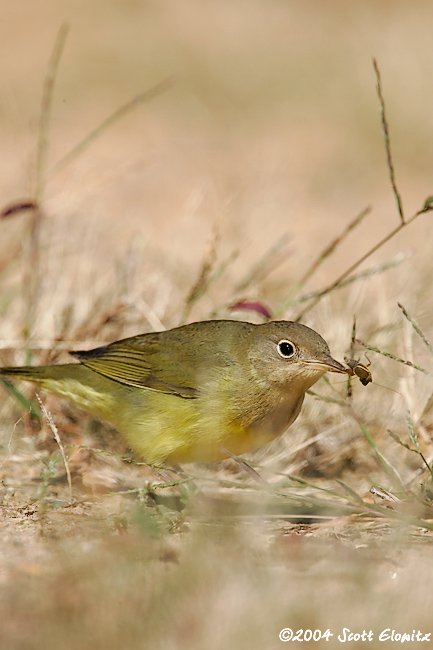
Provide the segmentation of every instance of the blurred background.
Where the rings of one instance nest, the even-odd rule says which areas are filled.
[[[301,307],[288,305],[287,298],[322,250],[368,205],[372,211],[304,286],[303,293],[324,288],[400,223],[386,159],[372,57],[380,67],[396,177],[407,219],[433,194],[433,5],[420,0],[298,2],[291,0],[162,0],[16,0],[0,8],[0,209],[35,195],[43,86],[59,27],[67,22],[69,31],[56,77],[49,125],[47,165],[42,187],[38,269],[32,267],[29,211],[0,219],[0,335],[2,363],[25,363],[25,335],[34,343],[33,363],[61,359],[52,349],[95,345],[129,335],[211,317],[258,319],[257,315],[228,309],[242,297],[262,302],[278,317],[294,318]],[[305,533],[301,527],[279,531],[258,525],[234,538],[224,532],[224,557],[214,536],[194,538],[184,552],[185,532],[197,524],[167,524],[160,538],[145,526],[145,545],[141,536],[114,539],[124,525],[125,501],[79,505],[76,522],[41,517],[39,500],[18,536],[10,518],[0,521],[9,546],[0,569],[0,582],[17,585],[6,605],[24,617],[9,621],[7,646],[22,626],[23,649],[45,620],[43,647],[72,647],[62,632],[84,621],[106,648],[117,643],[98,614],[108,612],[121,618],[137,648],[144,633],[133,614],[154,605],[153,647],[165,636],[173,644],[160,647],[218,648],[230,637],[233,647],[279,647],[278,630],[291,625],[371,625],[380,633],[385,599],[390,619],[412,627],[431,596],[423,582],[423,607],[406,607],[404,596],[425,580],[432,560],[413,553],[403,571],[398,532],[386,548],[358,555],[376,537],[387,538],[388,528],[363,531],[343,525],[312,534],[339,540],[325,545],[299,545],[296,536]],[[349,348],[354,313],[360,338],[431,369],[431,355],[396,305],[400,301],[432,341],[431,293],[433,231],[428,213],[403,230],[359,268],[364,269],[405,253],[404,263],[328,295],[302,319],[326,337],[334,357],[342,361]],[[390,485],[355,420],[335,404],[318,401],[309,396],[299,420],[286,437],[255,457],[265,465],[272,461],[284,470],[329,479],[349,472],[348,484],[364,493],[374,483]],[[406,440],[408,408],[424,449],[431,450],[433,419],[426,403],[433,390],[432,378],[373,354],[373,380],[387,388],[355,385],[354,408],[405,479],[419,477],[420,460],[389,439],[387,426]],[[30,425],[21,422],[22,408],[4,399],[0,411],[4,436],[0,478],[14,508],[34,493],[47,438],[29,442]],[[173,86],[147,103],[138,105],[63,167],[55,166],[91,131],[130,99],[170,77]],[[56,561],[73,558],[57,584],[46,577],[55,564],[29,518],[41,525],[41,535],[82,535],[86,542],[62,546]],[[92,458],[93,470],[80,468],[89,491],[115,485],[115,471],[132,481],[127,467],[103,469]],[[79,419],[67,418],[54,401],[48,402],[62,431],[96,442]],[[187,302],[207,262],[217,276],[198,300]],[[95,521],[113,531],[114,547],[87,546],[95,537]],[[112,597],[119,586],[134,609],[122,609]],[[115,589],[104,567],[116,563]],[[204,591],[200,564],[207,567],[209,589]],[[219,612],[213,621],[207,617],[203,603]],[[246,616],[238,621],[237,602],[243,602]],[[215,634],[220,620],[226,624],[226,636]],[[63,585],[70,585],[72,597],[64,602]],[[35,279],[29,308],[29,273]],[[86,583],[87,561],[92,567],[92,580]],[[101,611],[91,609],[102,593]],[[256,268],[266,256],[266,274]],[[50,607],[59,601],[54,623]],[[116,450],[116,434],[107,445]],[[317,392],[329,390],[321,381]]]
[[[424,2],[305,3],[273,1],[190,2],[114,1],[35,1],[30,4],[19,0],[2,9],[0,120],[2,146],[0,192],[2,205],[34,193],[36,152],[44,77],[59,27],[65,21],[71,26],[56,78],[49,135],[49,148],[44,198],[42,302],[33,335],[46,338],[56,335],[56,315],[73,302],[77,320],[88,312],[96,294],[116,283],[118,265],[127,258],[137,273],[133,296],[145,300],[166,327],[178,323],[179,303],[195,280],[216,223],[219,235],[217,255],[221,261],[238,251],[237,258],[190,317],[198,320],[224,305],[229,290],[266,251],[287,234],[288,254],[284,265],[251,292],[276,308],[322,248],[366,206],[373,206],[372,214],[312,280],[308,288],[318,288],[333,279],[399,221],[388,176],[372,60],[375,56],[381,71],[397,180],[408,217],[419,208],[432,191],[433,119],[431,108],[433,60],[430,35],[433,8]],[[387,286],[387,300],[410,298],[410,307],[422,310],[413,293],[412,270],[419,272],[423,254],[432,245],[430,219],[426,216],[382,249],[372,261],[387,260],[394,252],[414,248],[417,252]],[[175,86],[114,125],[68,165],[53,174],[54,165],[89,132],[126,101],[171,76]],[[27,216],[3,221],[0,253],[10,250],[12,238],[21,236]],[[15,319],[2,322],[2,337],[14,338]],[[359,286],[350,311],[363,305],[365,283]],[[376,308],[384,308],[381,279],[376,284]],[[13,314],[25,308],[15,300]]]

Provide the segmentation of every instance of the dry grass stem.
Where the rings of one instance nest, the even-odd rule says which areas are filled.
[[[55,440],[59,448],[63,461],[65,468],[67,479],[69,491],[69,497],[71,503],[72,501],[72,482],[69,464],[66,454],[59,435],[58,431],[51,414],[46,408],[44,404],[36,392],[36,397],[43,413],[53,434]]]
[[[382,126],[385,143],[387,162],[392,187],[397,204],[399,214],[402,226],[405,222],[405,221],[401,196],[396,186],[395,175],[390,146],[389,129],[386,117],[384,100],[382,92],[381,79],[379,68],[376,59],[373,59],[373,64],[377,82],[377,92],[380,105]]]
[[[97,139],[106,131],[132,112],[136,107],[149,102],[162,94],[174,86],[174,78],[168,78],[134,97],[117,109],[89,133],[50,169],[49,174],[53,175],[68,165],[81,154]]]
[[[235,284],[233,289],[234,293],[240,293],[245,291],[251,287],[251,285],[261,282],[273,271],[286,261],[292,251],[286,246],[291,239],[287,233],[277,240],[263,255],[240,281]]]
[[[392,431],[388,428],[388,433],[395,442],[409,451],[418,454],[421,458],[424,464],[428,470],[431,475],[433,470],[425,457],[420,450],[419,445],[417,440],[415,443],[415,448],[411,447],[409,444],[405,443]],[[413,439],[411,433],[410,435],[413,442]]]
[[[427,370],[417,365],[410,361],[400,358],[394,354],[390,352],[382,350],[376,347],[366,343],[359,339],[355,339],[356,343],[362,346],[368,350],[375,352],[393,360],[408,366],[417,370],[427,375],[433,376],[433,374]]]
[[[24,296],[26,308],[24,335],[26,339],[31,338],[39,300],[40,288],[40,233],[43,219],[42,202],[45,188],[49,141],[49,132],[52,110],[54,86],[58,69],[69,29],[68,24],[63,24],[59,30],[48,65],[44,82],[42,100],[36,163],[36,183],[34,197],[34,203],[29,222],[28,247],[24,254],[27,259],[26,271],[24,275]],[[28,202],[24,202],[25,209],[27,209]]]
[[[358,266],[390,240],[406,226],[413,222],[419,215],[427,212],[433,210],[433,204],[430,196],[424,203],[423,208],[406,221],[403,214],[402,204],[400,196],[395,183],[395,178],[393,164],[391,155],[389,133],[385,115],[384,103],[381,89],[379,69],[375,60],[373,61],[377,79],[377,88],[381,110],[383,130],[387,155],[387,161],[394,194],[396,198],[400,219],[400,224],[362,256],[332,283],[316,296],[309,305],[299,312],[295,320],[299,321],[314,307],[315,307],[321,298],[334,290],[338,285],[355,271]]]
[[[334,253],[338,246],[342,244],[346,238],[354,229],[360,225],[365,217],[371,212],[371,208],[367,207],[352,220],[344,229],[342,233],[335,238],[322,250],[302,277],[295,285],[292,289],[289,296],[279,308],[277,313],[280,314],[284,313],[293,303],[296,295],[324,262],[328,258]]]
[[[433,354],[433,347],[428,340],[421,330],[411,317],[403,305],[399,302],[398,301],[398,306],[402,311],[407,320],[410,322],[415,331],[425,344],[431,353]]]
[[[378,264],[363,271],[357,273],[336,284],[332,290],[337,290],[346,287],[354,283],[364,279],[378,275],[396,266],[404,261],[414,253],[410,250],[405,252],[400,253],[388,261],[383,263]],[[308,294],[302,295],[292,301],[291,306],[293,306],[307,302],[316,298],[325,295],[327,289],[321,289]],[[283,313],[279,308],[278,313]]]
[[[201,264],[197,278],[190,290],[185,300],[185,304],[180,323],[184,324],[187,320],[194,303],[202,297],[206,292],[212,280],[212,272],[215,266],[217,258],[217,250],[220,239],[218,224],[215,223],[211,239],[208,245],[203,258]]]
[[[51,121],[54,87],[59,66],[66,42],[69,31],[69,25],[65,22],[59,29],[51,56],[49,62],[44,82],[39,131],[39,137],[37,149],[36,177],[35,201],[37,206],[41,204],[44,192],[46,180],[46,174],[49,145],[49,130]]]
[[[433,209],[433,206],[429,206],[427,210],[424,208],[416,213],[406,221],[402,223],[392,230],[382,239],[378,242],[369,250],[364,254],[334,281],[324,289],[313,299],[311,303],[300,312],[298,314],[295,320],[298,321],[302,319],[311,309],[317,305],[321,298],[330,293],[335,289],[365,261],[374,253],[388,242],[405,227],[409,225],[419,216],[424,213]]]

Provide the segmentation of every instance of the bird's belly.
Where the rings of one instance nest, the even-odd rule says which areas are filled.
[[[127,400],[121,399],[122,408],[117,411],[114,424],[125,437],[131,448],[145,461],[155,464],[167,461],[171,463],[192,462],[213,462],[228,458],[226,450],[233,454],[238,455],[257,449],[282,434],[298,415],[302,404],[303,398],[294,404],[284,404],[254,418],[254,413],[234,416],[230,409],[220,402],[199,399],[186,399],[153,391],[144,391],[140,394],[135,391],[130,394]]]

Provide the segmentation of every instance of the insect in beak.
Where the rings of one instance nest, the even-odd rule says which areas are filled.
[[[353,359],[346,357],[344,359],[345,363],[350,367],[345,371],[351,376],[357,376],[362,384],[365,386],[372,382],[372,375],[369,369],[371,362],[366,354],[365,355],[368,361],[367,365],[362,364],[359,360]]]

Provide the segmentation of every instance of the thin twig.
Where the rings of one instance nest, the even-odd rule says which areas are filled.
[[[367,207],[360,213],[348,224],[340,235],[339,235],[323,249],[307,270],[303,276],[294,286],[291,290],[289,295],[277,311],[277,315],[284,313],[293,302],[294,297],[299,291],[313,275],[325,260],[333,254],[338,245],[342,243],[347,236],[357,227],[370,212],[371,208]]]
[[[413,249],[405,252],[400,253],[385,263],[375,265],[365,270],[351,276],[342,281],[335,286],[334,290],[340,289],[360,280],[379,274],[399,264],[413,254]],[[301,296],[293,301],[292,306],[304,303],[322,294],[324,290],[318,290]]]
[[[40,236],[43,214],[41,205],[46,183],[46,171],[49,143],[49,130],[51,118],[53,95],[57,71],[64,48],[69,29],[69,25],[65,23],[60,26],[48,65],[43,87],[38,143],[37,147],[35,192],[33,201],[34,205],[29,222],[28,248],[26,252],[27,262],[26,271],[24,275],[24,291],[26,310],[24,333],[25,338],[30,338],[39,297],[40,279],[39,263],[40,259]]]
[[[380,73],[375,59],[373,59],[373,63],[377,79],[377,90],[381,109],[382,121],[388,165],[391,181],[393,191],[396,198],[401,223],[363,255],[332,283],[318,294],[297,316],[296,320],[298,321],[318,303],[321,298],[329,293],[333,290],[344,280],[353,273],[353,271],[369,257],[391,239],[405,227],[415,220],[419,215],[433,210],[433,197],[428,197],[424,203],[423,207],[407,220],[404,217],[402,203],[400,195],[396,186],[394,170],[390,148],[390,144],[389,131],[385,113],[385,109],[381,85]]]
[[[64,48],[69,30],[69,24],[63,23],[58,32],[54,46],[48,65],[46,76],[44,82],[38,144],[37,150],[36,181],[35,199],[37,204],[41,203],[45,184],[49,141],[48,136],[51,117],[53,96],[54,87],[58,68]]]
[[[368,207],[355,217],[346,227],[340,235],[339,235],[331,242],[324,249],[313,262],[302,278],[297,284],[296,290],[297,290],[306,284],[319,267],[335,250],[354,229],[361,224],[361,223],[371,210],[372,208]]]
[[[423,368],[409,361],[402,359],[391,353],[386,351],[381,350],[378,348],[364,342],[359,339],[355,339],[356,343],[360,344],[367,349],[375,352],[391,359],[420,371],[429,376],[433,376],[430,372]]]
[[[240,249],[235,249],[229,253],[225,259],[220,262],[220,263],[210,275],[209,278],[208,285],[209,285],[217,281],[224,274],[228,267],[236,261],[240,254]]]
[[[42,411],[46,419],[60,450],[64,464],[68,483],[70,496],[70,501],[72,501],[72,484],[71,475],[69,467],[68,460],[57,429],[50,412],[46,408],[39,396],[36,392],[36,396],[39,403]]]
[[[196,280],[192,286],[186,298],[181,320],[182,324],[186,322],[190,312],[195,302],[206,292],[211,280],[211,274],[215,266],[217,257],[217,250],[220,238],[217,221],[214,226],[212,235],[204,254],[198,275]]]
[[[50,177],[67,165],[82,152],[105,131],[114,124],[130,113],[133,109],[142,104],[147,103],[167,90],[174,85],[174,78],[170,77],[162,82],[139,94],[124,104],[110,115],[99,125],[88,134],[50,169]]]
[[[290,250],[286,249],[286,246],[290,239],[288,233],[286,233],[273,244],[270,249],[266,251],[262,257],[258,260],[243,278],[234,286],[234,293],[244,292],[253,282],[263,281],[268,276],[270,272],[274,270],[286,260]]]
[[[314,397],[318,400],[326,403],[330,403],[337,404],[344,407],[347,403],[343,400],[319,394],[311,389],[309,389],[305,392],[310,395]]]
[[[350,357],[353,358],[354,345],[356,340],[356,315],[353,316],[353,321],[351,335],[350,353]]]
[[[405,490],[403,481],[398,472],[388,459],[384,456],[378,447],[371,434],[364,423],[351,406],[349,406],[349,411],[361,429],[366,439],[376,455],[377,459],[390,477],[396,487],[400,489]]]
[[[294,320],[298,321],[318,303],[321,298],[329,293],[337,287],[361,265],[368,258],[390,240],[404,228],[414,221],[419,215],[424,213],[432,209],[430,206],[427,211],[425,207],[417,212],[405,222],[401,223],[378,242],[355,262],[332,283],[318,293],[313,301],[300,312]]]
[[[409,430],[409,434],[410,438],[415,446],[416,449],[414,451],[419,454],[422,460],[432,476],[432,469],[429,464],[427,460],[422,452],[418,441],[418,437],[416,433],[412,418],[409,410],[407,410],[406,419],[407,425]]]
[[[392,187],[397,204],[398,210],[400,216],[401,224],[404,225],[405,221],[401,196],[396,186],[395,175],[391,152],[390,146],[389,129],[386,117],[384,99],[382,94],[381,79],[380,73],[376,59],[373,58],[373,64],[376,76],[377,84],[377,92],[380,104],[382,127],[384,136],[387,159],[387,163]]]
[[[432,469],[428,463],[428,462],[424,456],[421,452],[419,448],[418,442],[416,440],[416,448],[412,448],[409,444],[403,442],[394,432],[387,428],[387,432],[395,442],[403,447],[409,451],[420,455],[424,463],[428,469],[431,475],[432,473]],[[412,440],[412,433],[409,434]],[[413,428],[413,424],[411,422],[412,426]]]
[[[410,322],[416,332],[420,337],[426,345],[431,353],[433,354],[433,347],[420,329],[408,313],[404,306],[399,302],[398,301],[398,306],[402,311],[407,320]]]
[[[356,315],[354,315],[353,318],[350,346],[349,353],[349,358],[351,361],[354,357],[354,351],[356,335]],[[352,386],[351,384],[352,378],[350,374],[348,374],[347,381],[347,399],[350,400],[352,396]]]

